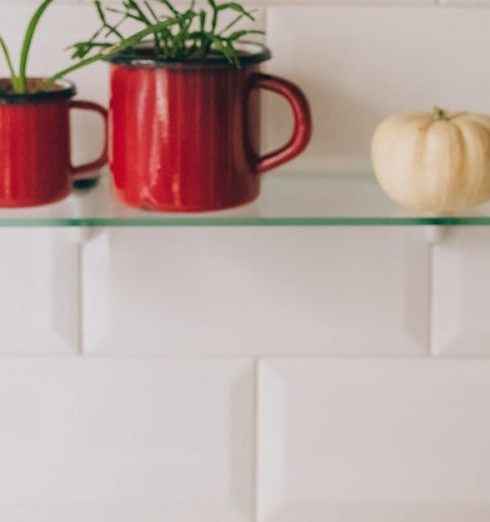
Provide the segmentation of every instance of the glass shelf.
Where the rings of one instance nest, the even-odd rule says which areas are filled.
[[[272,173],[264,177],[262,195],[255,203],[236,209],[218,212],[194,214],[152,213],[126,208],[118,202],[112,192],[108,176],[96,187],[87,191],[76,191],[67,199],[57,204],[29,209],[0,210],[0,227],[133,227],[230,226],[414,226],[421,225],[456,226],[490,226],[490,203],[467,213],[450,216],[434,216],[411,213],[402,209],[388,199],[378,185],[372,174],[367,173],[351,174],[300,174]]]

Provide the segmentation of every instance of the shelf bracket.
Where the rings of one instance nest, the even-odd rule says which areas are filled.
[[[431,245],[436,245],[444,241],[446,237],[448,231],[448,227],[443,225],[429,225],[424,227],[424,231],[427,242]]]

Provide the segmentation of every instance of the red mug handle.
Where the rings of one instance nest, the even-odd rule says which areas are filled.
[[[101,156],[96,160],[92,162],[78,166],[74,166],[70,163],[70,173],[72,174],[74,181],[93,179],[98,177],[98,173],[93,173],[107,164],[108,159],[108,155],[107,151],[108,147],[108,112],[105,108],[98,104],[90,101],[75,100],[69,102],[69,110],[75,109],[91,111],[101,115],[104,121],[104,147]]]
[[[312,134],[312,120],[310,107],[305,95],[296,85],[284,79],[275,76],[259,73],[252,76],[252,88],[259,88],[274,92],[284,97],[289,103],[293,111],[294,119],[294,130],[292,135],[288,142],[282,147],[265,155],[258,159],[257,169],[259,173],[263,173],[279,166],[289,161],[300,154],[310,142]]]

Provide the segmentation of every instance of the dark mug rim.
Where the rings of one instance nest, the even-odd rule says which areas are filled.
[[[18,94],[10,92],[2,92],[0,89],[0,104],[34,104],[65,101],[76,95],[77,92],[75,84],[67,80],[63,79],[55,82],[56,90],[47,91],[31,92],[22,94]],[[0,78],[0,85],[11,82],[9,78]],[[44,81],[46,78],[29,78],[30,81]]]
[[[112,64],[138,68],[157,68],[180,69],[209,68],[237,68],[232,64],[222,55],[198,59],[181,60],[169,59],[164,60],[153,57],[147,52],[154,47],[149,43],[129,51],[125,51],[107,57],[105,60]],[[238,51],[242,50],[242,54],[238,56],[239,67],[260,64],[272,58],[272,53],[268,47],[258,42],[241,42]],[[255,51],[250,51],[250,48],[255,48]]]

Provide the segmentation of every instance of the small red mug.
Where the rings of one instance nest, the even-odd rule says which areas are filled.
[[[50,92],[30,92],[26,94],[14,94],[6,92],[6,88],[10,83],[4,79],[0,81],[0,207],[29,207],[43,205],[61,200],[69,194],[74,181],[97,178],[93,172],[107,164],[107,110],[95,103],[70,99],[77,93],[74,85],[66,81],[58,82]],[[94,111],[104,118],[106,141],[101,157],[95,161],[81,166],[73,166],[70,157],[70,136],[69,113],[71,109]],[[42,80],[30,80],[35,84]]]
[[[192,212],[219,210],[249,203],[259,196],[261,174],[290,160],[302,152],[310,140],[312,128],[310,109],[306,98],[299,88],[284,79],[260,73],[260,65],[271,57],[270,51],[262,45],[250,44],[255,50],[239,54],[240,67],[233,66],[221,57],[183,62],[156,61],[149,52],[142,49],[132,54],[122,54],[111,58],[110,142],[109,151],[116,193],[121,201],[132,207],[155,211]],[[293,134],[288,143],[278,150],[263,156],[259,154],[261,138],[260,131],[261,110],[259,89],[272,91],[284,97],[292,107],[295,123]]]

